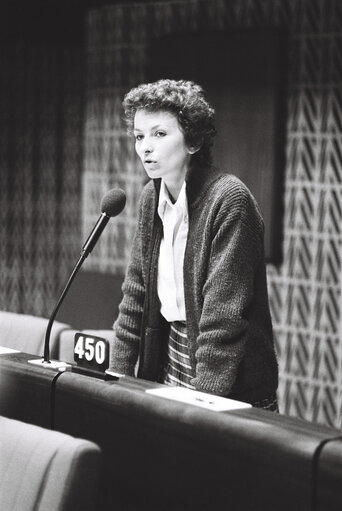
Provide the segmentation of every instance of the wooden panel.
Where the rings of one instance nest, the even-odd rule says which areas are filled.
[[[274,31],[267,32],[243,31],[206,34],[175,34],[152,41],[149,47],[148,62],[148,82],[163,78],[190,79],[202,85],[206,91],[209,100],[216,110],[216,126],[218,131],[214,147],[214,164],[227,172],[237,175],[251,190],[259,204],[266,225],[265,244],[267,261],[278,262],[280,258],[281,209],[283,162],[281,147],[283,147],[280,97],[282,50],[282,36]]]
[[[80,271],[76,277],[64,301],[58,314],[58,319],[69,324],[74,328],[79,330],[86,329],[111,329],[114,322],[118,314],[118,307],[122,297],[121,287],[123,282],[123,276],[97,272],[87,271]]]

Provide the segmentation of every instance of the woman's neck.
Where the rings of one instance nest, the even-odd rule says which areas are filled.
[[[177,174],[175,172],[171,175],[164,176],[163,180],[170,195],[173,201],[176,202],[177,200],[185,180],[188,171],[188,167],[184,167],[184,168],[180,170]]]
[[[174,203],[176,202],[179,196],[181,190],[184,183],[184,179],[183,181],[174,183],[165,182],[165,185],[170,196],[171,201]]]

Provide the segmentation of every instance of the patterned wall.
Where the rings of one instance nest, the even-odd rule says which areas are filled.
[[[80,181],[82,158],[83,67],[80,49],[54,44],[15,44],[3,43],[0,48],[1,71],[0,76],[0,196],[1,213],[0,234],[0,309],[49,317],[58,296],[80,248]]]
[[[279,27],[289,32],[287,96],[286,149],[286,169],[284,221],[283,264],[278,267],[268,266],[270,300],[280,367],[279,398],[282,412],[317,422],[341,427],[342,393],[341,245],[342,205],[342,2],[335,0],[177,0],[129,5],[118,5],[90,11],[88,18],[87,62],[88,78],[85,136],[86,146],[83,203],[84,236],[97,218],[100,198],[107,189],[119,185],[127,191],[128,204],[123,215],[114,220],[100,242],[100,247],[88,262],[89,267],[114,272],[123,272],[127,259],[138,199],[144,177],[122,125],[120,103],[124,92],[145,79],[146,44],[153,37],[173,32],[224,30],[231,28]]]

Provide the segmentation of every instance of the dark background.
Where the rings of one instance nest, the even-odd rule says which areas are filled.
[[[20,0],[4,0],[1,4],[2,15],[0,17],[0,39],[21,40],[33,41],[68,42],[73,42],[78,43],[83,41],[85,36],[85,18],[86,12],[90,9],[107,5],[137,3],[144,3],[144,0],[111,0],[34,0],[30,1]]]

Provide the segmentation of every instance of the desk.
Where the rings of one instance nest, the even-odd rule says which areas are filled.
[[[235,511],[331,511],[339,509],[342,498],[342,444],[340,431],[258,409],[248,409],[229,412],[213,412],[195,406],[168,400],[146,393],[145,389],[157,387],[154,383],[127,377],[114,382],[70,372],[61,372],[27,364],[32,355],[16,353],[0,356],[0,413],[23,421],[45,426],[82,438],[92,440],[102,448],[104,459],[103,473],[98,509],[109,509],[114,507],[123,511],[196,511],[209,511],[231,508]]]
[[[315,455],[321,443],[336,436],[336,431],[255,408],[225,413],[216,413],[144,393],[148,382],[123,378],[117,382],[105,382],[66,372],[57,379],[55,401],[55,425],[58,430],[92,440],[100,445],[104,454],[104,478],[102,487],[100,509],[106,509],[114,502],[124,511],[143,510],[155,511],[194,510],[209,511],[227,508],[233,503],[233,510],[310,511],[317,492],[314,487]]]
[[[37,358],[37,356],[19,352],[14,352],[0,355],[0,414],[21,421],[30,423],[47,428],[51,429],[51,419],[53,400],[53,393],[54,383],[59,371],[36,366],[27,363],[28,360]]]

